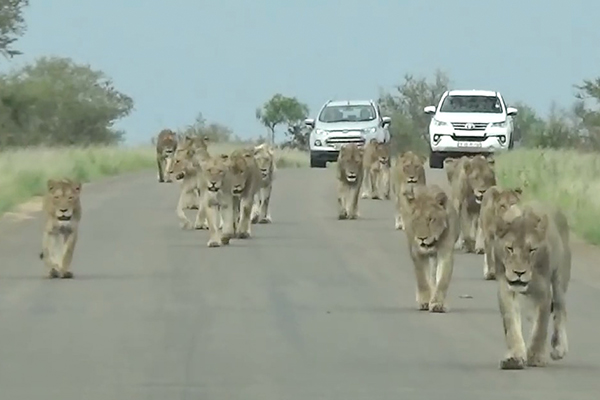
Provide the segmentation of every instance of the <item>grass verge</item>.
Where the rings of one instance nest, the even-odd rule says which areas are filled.
[[[524,190],[524,198],[535,199],[559,206],[568,217],[571,228],[578,236],[593,244],[600,244],[600,226],[597,222],[600,218],[600,154],[587,153],[565,150],[518,149],[498,156],[496,160],[498,181],[500,185],[521,186]]]
[[[89,182],[96,179],[144,169],[156,168],[155,148],[151,146],[134,147],[95,146],[94,147],[44,148],[27,148],[0,152],[0,211],[0,215],[35,196],[41,195],[44,191],[47,179],[54,177],[65,177],[76,178],[84,182]],[[275,151],[278,168],[303,167],[308,165],[308,155],[300,151],[286,149]],[[233,143],[213,144],[208,147],[211,154],[228,153],[240,145]]]

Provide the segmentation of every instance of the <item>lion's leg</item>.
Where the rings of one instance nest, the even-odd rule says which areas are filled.
[[[223,220],[223,229],[222,240],[221,240],[223,244],[229,244],[230,240],[234,238],[236,230],[235,221],[235,212],[234,208],[235,198],[230,198],[222,202],[221,207],[221,216]]]
[[[267,187],[261,189],[260,218],[259,223],[263,224],[272,222],[271,217],[269,213],[270,199],[272,191],[272,186],[270,185]]]
[[[462,243],[464,250],[468,253],[474,252],[474,241],[471,234],[472,226],[472,218],[467,209],[463,207],[460,214],[460,225],[462,237]]]
[[[232,208],[234,237],[237,233],[239,228],[240,216],[240,197],[238,196],[233,196]]]
[[[369,183],[370,181],[369,189],[369,193],[371,198],[374,199],[379,199],[378,187],[379,175],[379,171],[374,169],[370,169],[369,172]]]
[[[475,219],[474,217],[475,233],[475,253],[478,254],[484,254],[485,249],[484,240],[484,235],[481,223],[481,219],[477,216]]]
[[[550,319],[551,300],[550,287],[548,287],[547,291],[541,298],[540,303],[535,305],[536,313],[536,317],[534,321],[531,333],[529,346],[527,350],[527,365],[535,367],[543,367],[547,365],[546,356],[547,345],[548,327]]]
[[[498,288],[498,298],[500,313],[502,318],[506,342],[508,350],[507,355],[500,361],[500,369],[522,369],[525,367],[526,351],[525,343],[522,334],[522,329],[520,307],[515,293],[509,290],[507,282],[502,279]]]
[[[163,167],[162,158],[159,156],[157,156],[158,177],[158,181],[162,183],[163,181],[164,183],[164,171]]]
[[[395,228],[396,230],[400,230],[404,229],[404,224],[402,215],[403,209],[400,194],[394,194],[395,210]]]
[[[263,192],[262,188],[256,193],[254,202],[251,215],[251,223],[253,224],[257,224],[259,220],[261,207],[262,207],[263,200],[262,196]]]
[[[59,272],[62,278],[67,279],[73,278],[73,274],[70,270],[71,265],[75,247],[77,242],[77,232],[72,232],[69,236],[65,238],[63,246],[62,262],[59,268]]]
[[[369,190],[371,185],[370,180],[370,169],[368,168],[363,168],[363,172],[362,189],[361,198],[365,199],[371,197],[371,193]]]
[[[254,196],[248,196],[240,199],[240,220],[238,228],[236,237],[242,239],[248,239],[251,235],[251,224],[250,222],[251,212],[253,205]]]
[[[552,349],[550,355],[553,360],[559,360],[565,357],[568,351],[568,341],[566,327],[567,312],[566,311],[566,301],[565,297],[564,286],[560,280],[555,278],[552,283],[552,303],[553,325],[553,333],[550,341]]]
[[[431,295],[430,277],[429,275],[430,271],[429,258],[419,255],[413,255],[411,250],[411,257],[413,261],[416,279],[416,299],[419,310],[425,311],[429,309],[429,302]]]
[[[172,182],[172,180],[170,172],[171,166],[173,161],[172,156],[170,156],[166,158],[165,163],[164,174],[166,175],[165,180],[165,182],[170,183]]]
[[[429,311],[441,313],[446,312],[446,308],[445,303],[450,282],[452,277],[454,261],[453,252],[451,249],[447,255],[442,256],[438,255],[437,263],[436,278],[437,281],[429,303]]]
[[[194,228],[196,229],[203,230],[208,229],[207,218],[207,213],[204,206],[201,202],[198,202],[198,208],[194,224]]]
[[[45,231],[44,231],[43,235],[42,246],[42,258],[45,265],[48,270],[48,276],[51,278],[55,278],[59,276],[58,271],[59,267],[56,262],[56,256],[57,240],[56,236]]]
[[[348,216],[348,219],[357,219],[359,215],[358,210],[358,202],[360,191],[359,185],[352,185],[348,190],[346,194],[347,198],[346,203],[346,212]]]
[[[484,238],[484,280],[495,280],[495,263],[493,249],[493,245],[492,238]]]
[[[187,194],[186,189],[182,188],[176,209],[176,213],[180,221],[180,227],[183,229],[189,229],[192,225],[190,221],[185,214],[183,209],[187,202]]]
[[[215,204],[208,204],[204,203],[202,207],[206,209],[206,214],[208,223],[209,233],[209,239],[207,243],[207,247],[220,247],[223,242],[224,244],[224,234],[222,238],[221,232],[217,225],[218,221],[219,207]]]
[[[390,171],[387,169],[381,171],[381,181],[382,188],[381,197],[384,199],[389,200],[390,198]]]
[[[338,202],[338,219],[342,220],[347,219],[348,215],[346,209],[346,198],[347,200],[346,188],[342,182],[338,182],[338,188],[337,192]]]

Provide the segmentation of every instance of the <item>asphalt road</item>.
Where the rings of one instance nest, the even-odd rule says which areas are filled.
[[[570,352],[565,359],[544,369],[502,371],[497,367],[505,348],[494,283],[482,280],[482,256],[457,254],[447,315],[416,311],[413,272],[403,232],[394,230],[392,201],[360,200],[361,220],[337,221],[333,169],[280,169],[272,198],[273,224],[254,226],[252,240],[235,240],[226,248],[207,249],[207,231],[180,231],[175,213],[177,184],[158,184],[154,173],[135,174],[84,187],[81,234],[73,262],[74,280],[47,280],[40,260],[41,224],[38,219],[0,223],[0,400],[134,400],[141,399],[298,400],[461,399],[516,399],[598,399],[600,395],[600,279],[595,267],[576,255],[568,299]],[[428,171],[430,182],[444,182],[444,173]]]

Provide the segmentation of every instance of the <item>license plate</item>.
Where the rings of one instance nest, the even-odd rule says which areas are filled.
[[[482,147],[482,144],[479,142],[458,142],[458,147],[465,147],[474,148],[478,148]]]

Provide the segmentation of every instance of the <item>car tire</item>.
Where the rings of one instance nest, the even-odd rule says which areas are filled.
[[[444,157],[438,153],[434,152],[431,152],[429,158],[429,167],[432,169],[443,169],[444,165],[443,166],[444,158]]]

